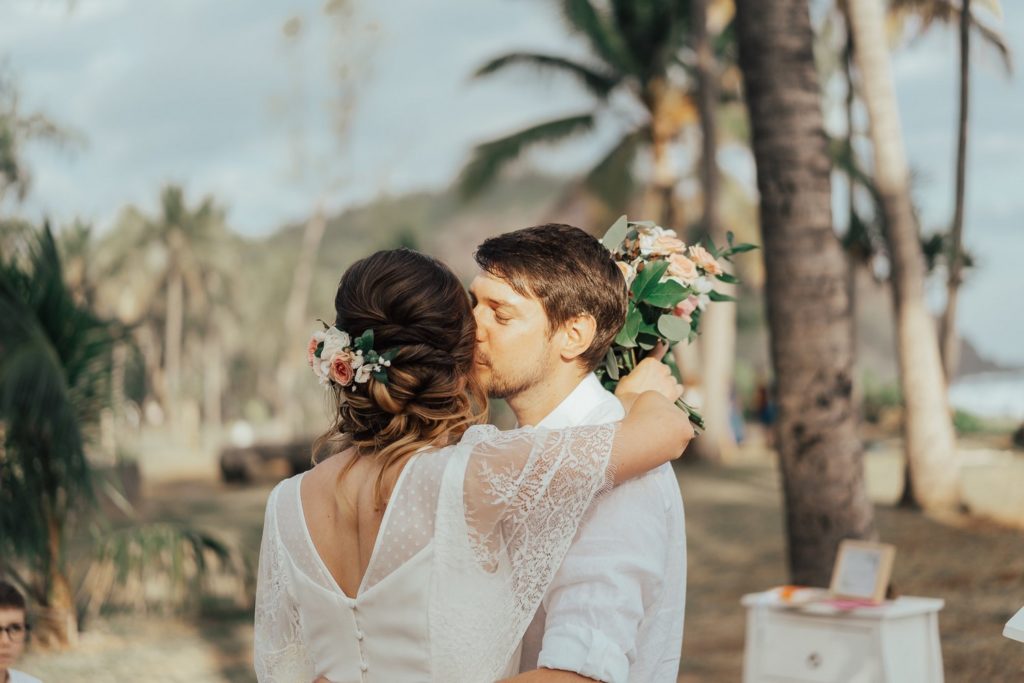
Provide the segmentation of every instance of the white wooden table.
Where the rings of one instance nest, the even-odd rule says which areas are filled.
[[[840,611],[826,604],[814,603],[801,607],[781,606],[774,592],[747,594],[740,602],[748,609],[743,682],[748,683],[940,683],[944,680],[937,614],[945,604],[940,598],[902,597],[879,605]]]
[[[1003,631],[1003,635],[1008,638],[1022,642],[1024,642],[1024,608],[1021,608],[1009,621],[1006,625]]]

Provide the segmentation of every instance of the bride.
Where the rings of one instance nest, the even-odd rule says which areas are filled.
[[[307,683],[321,676],[335,683],[432,681],[483,683],[515,674],[517,648],[586,511],[603,487],[627,480],[679,456],[693,435],[686,415],[672,406],[680,387],[661,373],[641,382],[644,393],[621,395],[628,414],[620,423],[552,431],[530,428],[504,432],[478,424],[483,400],[473,382],[475,326],[469,298],[452,271],[432,258],[409,250],[381,251],[352,265],[344,274],[336,293],[336,325],[314,335],[308,350],[310,365],[332,396],[333,424],[321,438],[315,451],[333,453],[310,471],[279,483],[268,499],[260,558],[255,621],[255,666],[259,681]]]

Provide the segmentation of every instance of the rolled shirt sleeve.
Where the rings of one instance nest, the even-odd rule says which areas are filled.
[[[668,546],[665,501],[653,477],[649,474],[619,486],[597,505],[583,525],[544,600],[546,620],[538,667],[570,671],[607,683],[626,683],[635,658],[638,631],[645,614],[661,590]]]

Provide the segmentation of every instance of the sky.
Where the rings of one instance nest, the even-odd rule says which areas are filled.
[[[21,212],[31,217],[51,216],[58,224],[80,218],[106,230],[127,203],[155,211],[161,184],[180,182],[194,200],[209,192],[225,206],[233,229],[252,236],[267,234],[287,222],[302,220],[320,200],[334,211],[381,195],[446,187],[461,168],[472,145],[521,125],[586,110],[590,99],[571,83],[520,72],[478,81],[469,76],[484,60],[509,50],[535,50],[582,56],[585,47],[567,36],[552,3],[539,0],[399,0],[354,2],[338,19],[325,16],[322,1],[184,0],[140,3],[129,0],[9,0],[0,11],[0,55],[19,84],[24,109],[41,111],[77,133],[78,142],[58,147],[36,142],[25,151],[35,182]],[[988,357],[1024,366],[1024,274],[1017,263],[1024,254],[1024,193],[1019,189],[1024,151],[1024,78],[1007,78],[993,54],[980,49],[975,60],[965,238],[979,265],[964,286],[959,327]],[[907,149],[926,230],[947,225],[952,214],[958,63],[955,31],[938,28],[894,55],[893,65]],[[625,105],[601,121],[595,138],[535,155],[531,160],[549,172],[573,173],[600,157],[632,113]],[[1024,11],[1006,1],[1003,28],[1012,47],[1024,45]],[[291,18],[302,26],[296,37],[287,38],[283,29]],[[345,127],[336,124],[346,110]]]

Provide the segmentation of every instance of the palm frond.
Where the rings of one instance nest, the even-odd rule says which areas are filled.
[[[83,427],[93,421],[109,396],[110,354],[115,337],[112,327],[77,302],[64,281],[59,253],[52,233],[46,225],[32,244],[27,266],[12,262],[0,263],[0,422],[3,426],[3,455],[0,462],[0,551],[22,556],[46,557],[46,523],[61,519],[77,505],[92,499],[91,471],[85,459]]]
[[[103,607],[146,609],[182,609],[194,606],[209,590],[212,578],[220,577],[236,579],[239,595],[249,578],[249,568],[238,551],[213,534],[187,525],[172,523],[151,523],[115,529],[97,529],[94,533],[94,556],[82,582],[81,590],[87,612],[96,613]]]
[[[961,5],[950,0],[892,0],[891,13],[896,21],[901,24],[911,17],[920,23],[915,37],[919,37],[935,24],[956,25],[960,22]],[[995,50],[999,55],[1007,72],[1012,73],[1013,66],[1012,51],[1004,35],[997,29],[987,24],[972,11],[970,19],[972,28],[976,31],[986,45]]]
[[[584,186],[596,196],[600,198],[610,207],[624,207],[632,195],[636,185],[633,172],[633,168],[637,153],[649,138],[650,132],[647,127],[642,127],[625,134],[589,172],[583,182]]]
[[[470,198],[479,194],[496,178],[503,168],[516,159],[528,148],[544,144],[552,144],[592,129],[596,120],[593,114],[586,113],[550,121],[522,130],[507,136],[478,145],[473,151],[470,160],[464,168],[458,181],[458,186],[463,197]]]
[[[515,52],[503,55],[488,62],[479,68],[474,74],[475,79],[484,77],[511,66],[521,66],[532,67],[540,71],[547,71],[566,74],[574,78],[585,86],[587,90],[600,99],[605,99],[618,84],[620,80],[615,76],[564,57],[534,53]]]
[[[637,74],[637,64],[629,53],[626,45],[611,20],[596,9],[590,0],[561,0],[562,14],[569,28],[583,36],[588,42],[596,54],[618,73]]]

